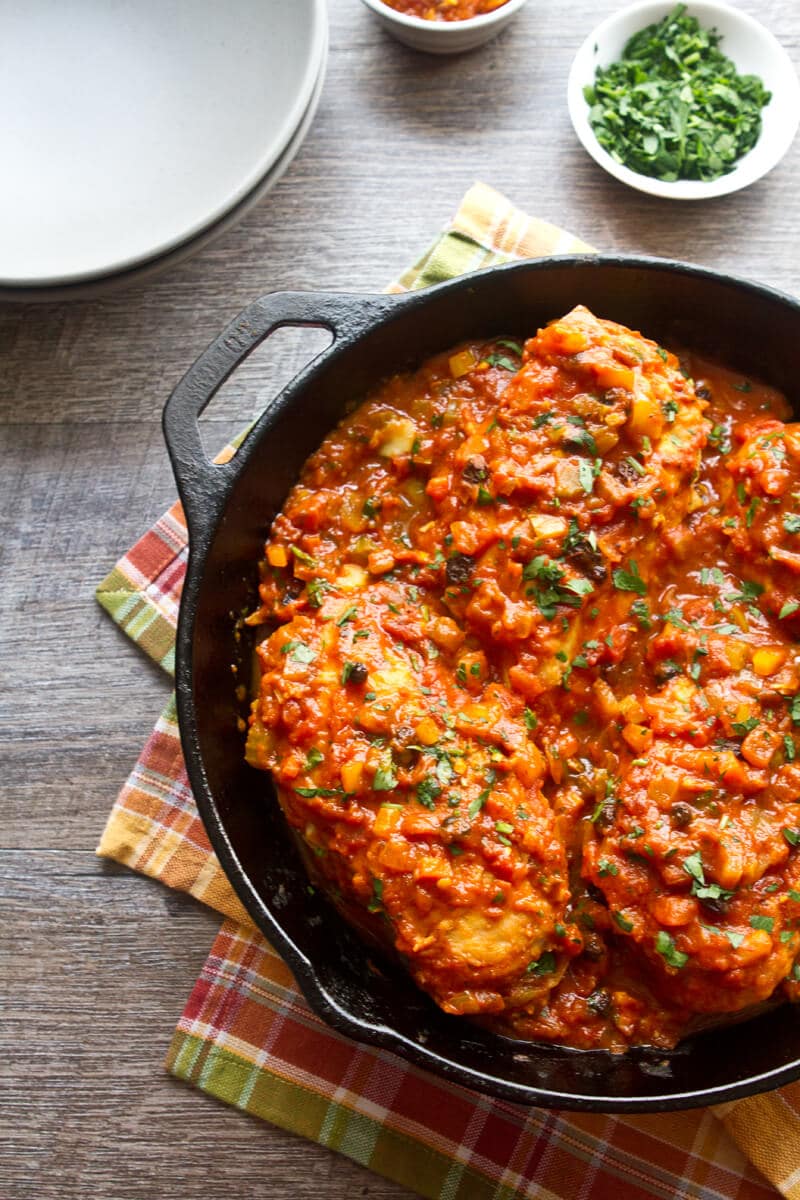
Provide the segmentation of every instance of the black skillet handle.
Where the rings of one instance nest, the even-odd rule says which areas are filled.
[[[279,292],[261,297],[242,312],[194,363],[168,399],[163,414],[163,430],[193,546],[205,541],[217,524],[232,476],[233,464],[214,464],[206,457],[198,425],[199,416],[225,381],[248,355],[275,330],[284,326],[322,327],[332,332],[333,340],[320,357],[328,355],[344,341],[351,341],[397,302],[398,297],[289,292]]]

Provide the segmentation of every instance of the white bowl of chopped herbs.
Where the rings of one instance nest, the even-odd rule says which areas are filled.
[[[800,122],[800,86],[793,64],[783,47],[765,27],[740,9],[707,0],[675,4],[674,0],[643,0],[611,15],[589,35],[573,61],[568,87],[569,112],[579,141],[599,165],[622,182],[653,195],[684,200],[704,199],[731,193],[756,181],[776,165],[790,147]]]

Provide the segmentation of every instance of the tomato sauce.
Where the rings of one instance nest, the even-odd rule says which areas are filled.
[[[505,4],[508,0],[382,0],[387,6],[403,14],[433,21],[460,21],[493,12]]]
[[[800,427],[788,423],[787,401],[771,389],[690,354],[679,356],[580,307],[522,344],[511,338],[463,345],[385,383],[324,439],[273,525],[261,570],[258,657],[261,679],[248,734],[247,761],[273,773],[285,815],[313,859],[313,871],[349,918],[399,955],[418,984],[448,1013],[467,1014],[510,1036],[620,1051],[636,1043],[669,1047],[690,1031],[797,993],[800,943]]]

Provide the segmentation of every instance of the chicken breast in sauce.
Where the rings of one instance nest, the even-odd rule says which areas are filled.
[[[341,423],[310,459],[270,532],[253,625],[266,627],[247,749],[250,764],[272,771],[286,817],[314,856],[316,871],[344,911],[400,955],[418,984],[448,1012],[472,1015],[504,1032],[580,1046],[670,1045],[699,1022],[767,1000],[783,985],[792,992],[800,894],[793,848],[800,842],[800,778],[792,731],[800,721],[800,685],[792,624],[792,580],[800,563],[800,465],[781,397],[700,360],[684,361],[638,334],[578,307],[522,345],[510,338],[462,346],[386,383]]]

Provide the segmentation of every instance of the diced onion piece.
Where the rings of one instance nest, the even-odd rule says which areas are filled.
[[[452,377],[456,379],[463,376],[473,369],[479,360],[472,349],[468,348],[453,355],[449,359],[449,366]]]
[[[397,417],[388,419],[381,432],[380,453],[382,457],[394,458],[410,454],[417,435],[417,428],[409,418]]]

